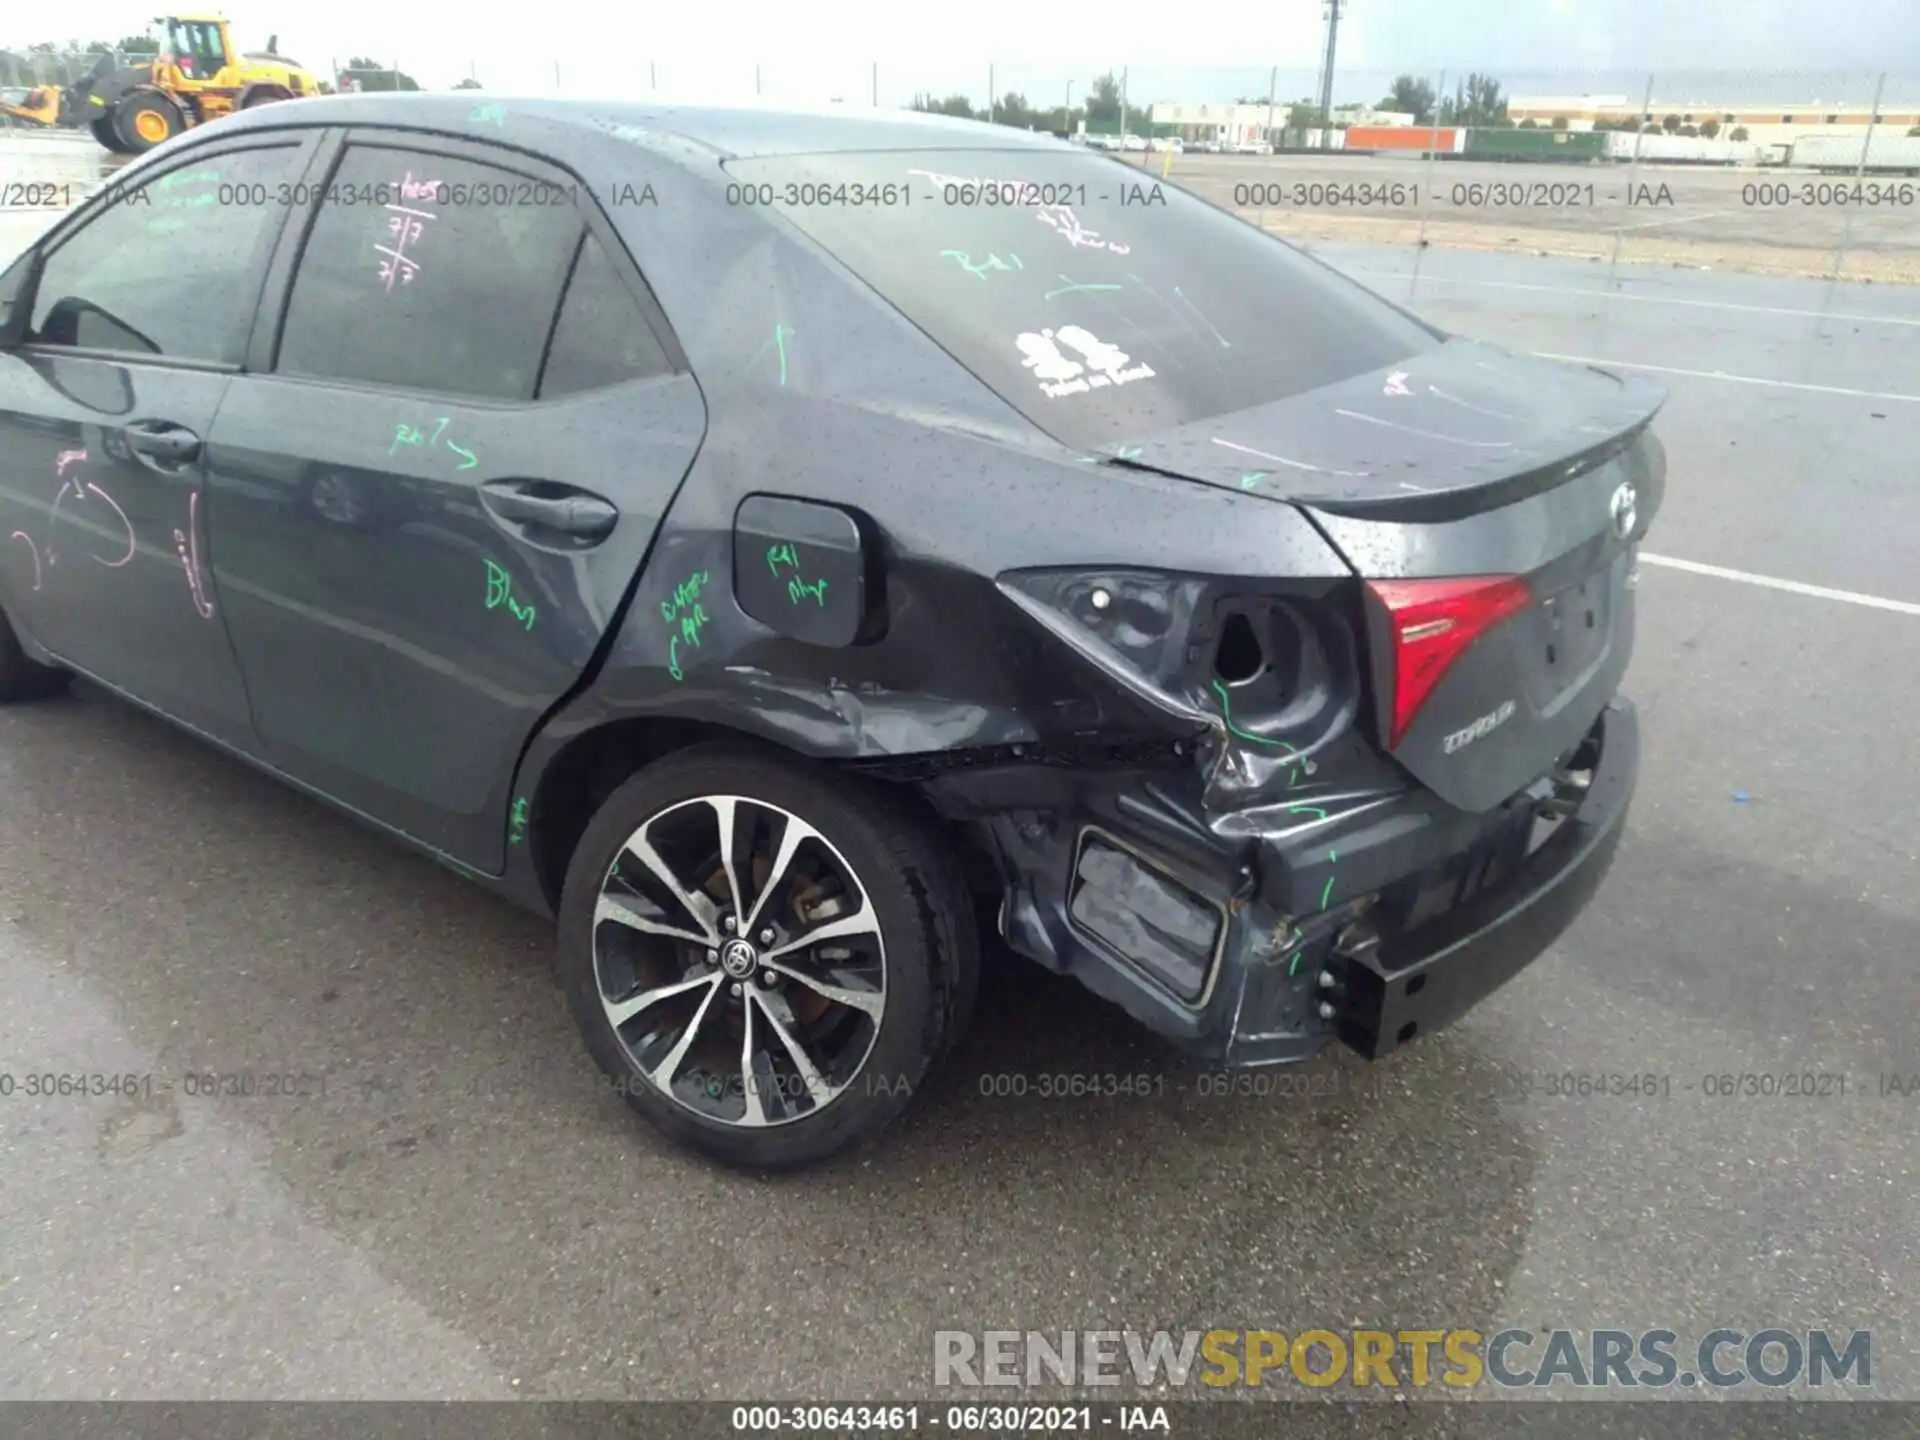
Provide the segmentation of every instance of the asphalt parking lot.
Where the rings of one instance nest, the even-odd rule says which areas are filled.
[[[1920,705],[1920,489],[1920,290],[1621,267],[1617,292],[1586,262],[1325,243],[1321,257],[1451,329],[1520,349],[1643,368],[1666,384],[1670,489],[1642,572],[1639,645],[1626,688],[1640,706],[1645,767],[1621,858],[1596,901],[1551,953],[1455,1027],[1372,1069],[1340,1056],[1316,1062],[1317,1098],[1202,1095],[1194,1073],[1079,988],[1010,964],[993,975],[970,1040],[887,1141],[816,1173],[772,1182],[732,1177],[671,1150],[601,1092],[549,976],[548,929],[344,819],[95,691],[0,714],[0,1072],[296,1075],[297,1097],[0,1099],[0,1398],[927,1398],[935,1330],[1392,1327],[1872,1330],[1876,1398],[1920,1399],[1920,1094],[1885,1082],[1920,1073],[1920,783],[1907,715]],[[995,1077],[1070,1073],[1156,1076],[1148,1097],[992,1098]],[[1657,1094],[1554,1094],[1560,1076],[1661,1076]],[[1829,1076],[1805,1096],[1762,1077]],[[1355,1433],[1404,1430],[1390,1405]]]
[[[1325,210],[1404,219],[1477,220],[1499,225],[1606,233],[1625,226],[1631,235],[1675,226],[1698,238],[1820,251],[1844,242],[1868,250],[1920,251],[1920,180],[1908,176],[1860,177],[1880,199],[1852,199],[1853,177],[1794,170],[1615,162],[1553,164],[1341,155],[1221,156],[1183,153],[1164,167],[1164,155],[1127,157],[1220,203],[1259,210]]]
[[[1828,176],[1797,170],[1615,163],[1510,163],[1346,155],[1218,156],[1129,154],[1126,160],[1221,205],[1240,209],[1268,229],[1300,240],[1429,246],[1814,277],[1920,284],[1920,177]]]

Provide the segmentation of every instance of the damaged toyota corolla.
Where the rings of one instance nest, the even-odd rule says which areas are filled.
[[[1638,770],[1635,711],[1616,691],[1631,652],[1637,550],[1665,490],[1658,389],[1597,367],[1551,363],[1445,335],[1256,227],[1123,163],[1049,140],[935,117],[829,116],[406,96],[324,100],[248,113],[142,162],[126,183],[188,165],[218,178],[218,146],[278,137],[316,205],[263,210],[243,353],[200,450],[166,449],[165,465],[204,464],[204,499],[149,562],[172,591],[140,607],[144,654],[163,623],[219,641],[245,685],[233,718],[213,713],[206,674],[190,698],[51,607],[66,573],[4,571],[16,694],[53,664],[95,675],[558,921],[561,977],[591,1052],[615,1089],[669,1137],[732,1164],[773,1168],[818,1161],[891,1122],[970,1020],[984,928],[1210,1064],[1296,1063],[1339,1041],[1375,1058],[1448,1023],[1543,952],[1610,868]],[[38,403],[75,433],[33,433],[34,454],[79,451],[89,394],[120,394],[131,447],[159,456],[138,361],[118,389],[78,374],[46,283],[0,369],[0,424]],[[448,203],[490,172],[562,197],[540,209]],[[397,226],[339,198],[374,180],[402,185]],[[363,506],[304,503],[316,475]]]

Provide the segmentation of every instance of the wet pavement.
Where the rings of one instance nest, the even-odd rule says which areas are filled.
[[[1883,1077],[1920,1073],[1920,786],[1907,719],[1920,703],[1920,497],[1920,292],[1665,272],[1632,273],[1615,294],[1589,264],[1464,255],[1408,251],[1325,245],[1323,257],[1448,328],[1519,348],[1646,366],[1668,387],[1669,494],[1643,571],[1639,644],[1627,687],[1641,708],[1645,769],[1619,862],[1596,901],[1548,956],[1453,1028],[1373,1068],[1337,1055],[1308,1067],[1311,1095],[1221,1096],[1101,1001],[1011,961],[995,968],[969,1041],[887,1140],[818,1172],[771,1182],[724,1174],[668,1148],[594,1083],[549,973],[549,930],[324,808],[96,691],[0,712],[0,1071],[152,1075],[133,1095],[0,1100],[0,1397],[848,1398],[931,1396],[934,1330],[1401,1327],[1872,1329],[1876,1396],[1920,1399],[1920,1092],[1886,1093]],[[996,1098],[1002,1076],[1145,1075],[1145,1095]],[[189,1075],[290,1076],[289,1094],[209,1097]],[[1562,1076],[1658,1076],[1654,1094],[1554,1094]],[[1405,1413],[1385,1406],[1360,1431],[1400,1433]],[[1804,1096],[1758,1077],[1831,1076]],[[1856,593],[1853,599],[1780,590],[1767,579]]]
[[[75,203],[98,190],[114,172],[133,159],[104,150],[86,131],[58,129],[26,130],[17,121],[8,126],[0,116],[0,194],[7,202],[0,211],[61,207]],[[41,187],[42,192],[29,199],[12,193],[18,186]]]

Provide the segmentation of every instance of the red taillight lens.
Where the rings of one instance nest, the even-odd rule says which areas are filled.
[[[1436,580],[1370,581],[1367,588],[1387,614],[1392,644],[1393,712],[1389,749],[1397,748],[1419,710],[1453,662],[1482,634],[1508,617],[1527,609],[1532,597],[1524,579],[1516,577],[1471,577]]]

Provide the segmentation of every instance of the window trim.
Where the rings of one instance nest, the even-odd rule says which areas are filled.
[[[596,216],[590,216],[577,244],[549,331],[534,389],[533,405],[559,404],[579,396],[593,395],[626,385],[654,383],[687,375],[690,368],[665,324],[654,296],[611,227],[595,224]],[[647,326],[666,367],[653,374],[631,376],[552,396],[542,394],[552,353],[572,285],[589,240],[597,244],[634,309]]]
[[[505,169],[527,179],[574,190],[573,211],[608,256],[667,360],[670,369],[661,377],[637,377],[619,384],[644,384],[691,373],[691,363],[646,278],[595,195],[591,184],[558,158],[491,141],[402,124],[327,126],[308,167],[307,184],[325,189],[349,145],[404,149]],[[278,371],[277,359],[295,277],[320,207],[310,205],[300,223],[283,226],[280,243],[266,274],[243,369],[290,383],[333,386],[501,410],[560,404],[589,390],[542,401],[537,394],[526,400],[510,400],[396,386],[342,377],[314,376]],[[567,291],[563,282],[551,322],[556,329]],[[571,280],[572,262],[565,278]]]
[[[643,269],[627,248],[626,243],[585,182],[580,181],[587,228],[599,243],[636,304],[668,362],[670,375],[691,374],[691,363],[680,343]],[[641,381],[619,383],[645,383]]]
[[[144,190],[167,175],[227,155],[263,150],[287,150],[294,153],[287,183],[296,186],[304,183],[319,147],[319,131],[277,130],[260,134],[226,138],[175,152],[164,164],[141,166],[131,182],[115,175],[102,189],[52,228],[33,248],[39,272],[34,279],[30,307],[37,307],[46,265],[68,244],[132,191]],[[246,267],[233,277],[234,288],[248,297],[240,333],[240,360],[222,361],[95,347],[61,346],[23,339],[18,354],[105,361],[203,373],[232,374],[245,370],[262,293],[272,258],[287,227],[287,207],[277,207],[283,212],[263,226]]]
[[[279,369],[279,357],[295,282],[323,206],[309,206],[301,226],[288,228],[285,263],[275,263],[269,294],[263,297],[257,328],[249,346],[248,369],[284,381],[435,399],[448,403],[495,408],[524,408],[537,403],[531,393],[526,398],[509,398],[397,385],[354,377],[319,375]],[[351,148],[393,150],[485,166],[525,180],[578,191],[585,187],[574,175],[523,151],[407,127],[335,127],[323,154],[315,161],[315,185],[322,190],[332,183]],[[581,233],[578,229],[559,276],[548,340],[564,297]],[[577,196],[567,205],[577,226],[585,222]],[[545,344],[539,359],[544,367]]]

